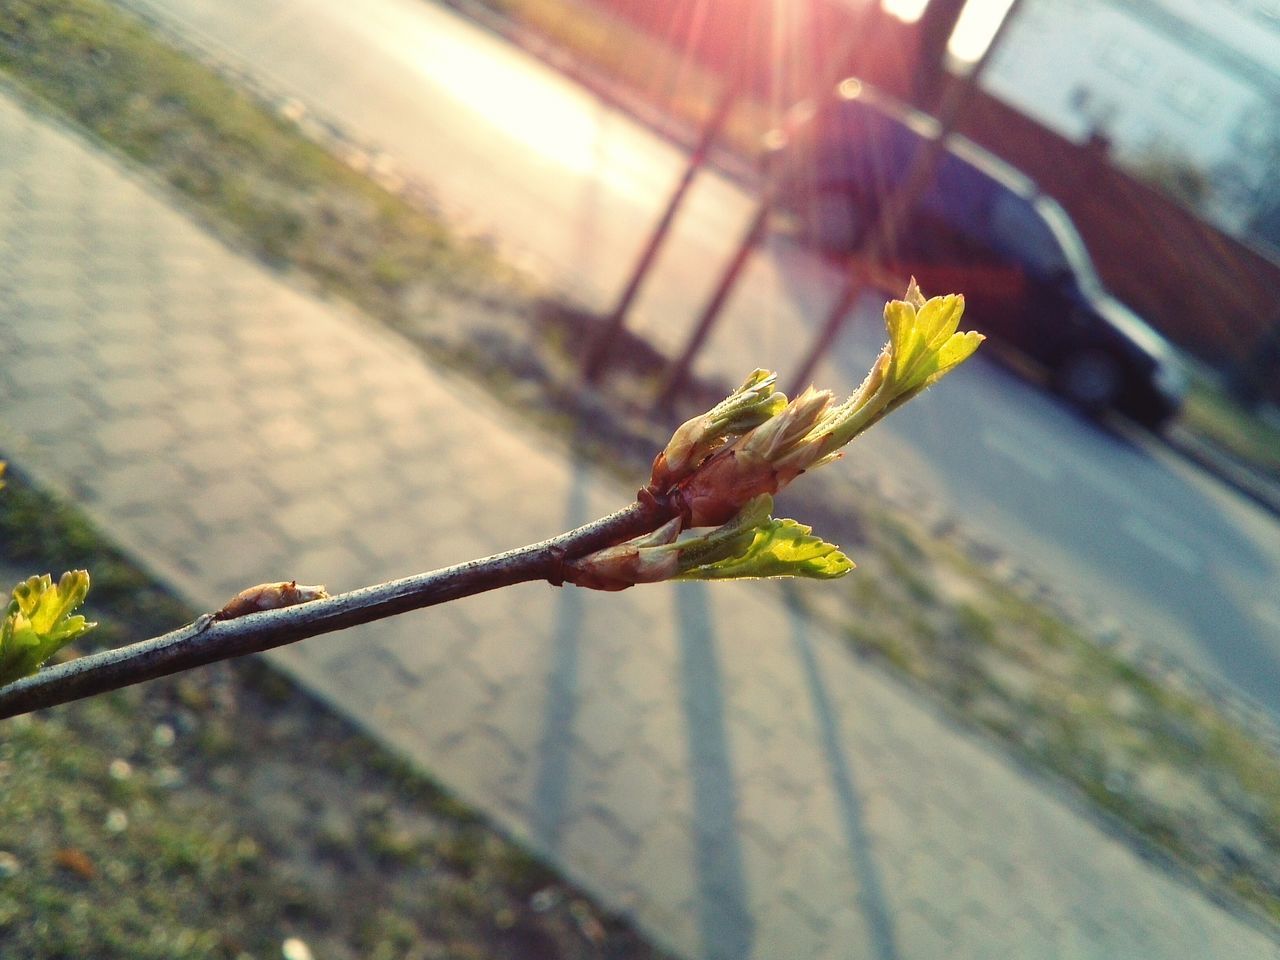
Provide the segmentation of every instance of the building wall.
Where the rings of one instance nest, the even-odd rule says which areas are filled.
[[[1243,237],[1255,212],[1254,195],[1269,174],[1267,114],[1280,114],[1280,28],[1273,33],[1258,25],[1239,35],[1218,36],[1216,32],[1233,20],[1242,28],[1250,23],[1228,0],[1164,1],[1158,8],[1175,15],[1153,16],[1152,4],[1095,0],[1026,0],[981,81],[984,89],[1076,144],[1099,134],[1109,140],[1115,162],[1137,172],[1161,165],[1194,171],[1205,188],[1199,211],[1228,232]],[[1206,19],[1217,8],[1218,20]],[[1270,54],[1270,62],[1255,60]]]

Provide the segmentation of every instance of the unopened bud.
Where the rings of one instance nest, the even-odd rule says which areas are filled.
[[[282,608],[329,597],[324,585],[301,585],[295,580],[291,581],[260,584],[240,592],[215,613],[215,619],[222,620],[231,619],[266,610]]]

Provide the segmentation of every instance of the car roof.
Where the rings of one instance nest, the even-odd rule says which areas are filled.
[[[850,83],[846,81],[837,86],[841,101],[876,112],[899,124],[924,139],[937,139],[942,132],[941,124],[936,118],[912,107],[864,83]],[[1011,192],[1032,202],[1042,193],[1032,178],[967,137],[953,133],[946,137],[946,151],[973,167]]]

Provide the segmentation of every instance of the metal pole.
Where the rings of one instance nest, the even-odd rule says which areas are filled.
[[[741,93],[744,70],[739,66],[733,72],[701,134],[680,179],[648,240],[618,301],[606,322],[595,338],[584,360],[583,377],[588,384],[596,382],[603,370],[614,342],[625,326],[627,315],[637,294],[670,230],[675,217],[697,173],[704,164],[711,147],[725,124],[731,110]]]
[[[700,314],[692,334],[679,358],[674,362],[666,379],[658,392],[654,407],[657,412],[670,409],[675,395],[685,384],[694,357],[700,350],[713,327],[733,287],[763,235],[767,223],[772,201],[771,193],[767,191],[761,200],[751,221],[712,295]]]
[[[788,389],[791,396],[799,393],[812,378],[816,366],[832,347],[851,308],[865,286],[856,269],[851,269],[849,274],[803,361],[793,377]]]
[[[695,357],[702,347],[718,319],[729,294],[745,266],[750,255],[762,239],[776,192],[775,184],[768,183],[755,214],[711,297],[699,316],[692,334],[679,358],[673,362],[667,377],[658,392],[653,409],[657,412],[665,412],[671,408],[676,394],[685,385]],[[865,34],[875,15],[874,3],[866,3],[857,28],[851,33],[855,38]],[[847,46],[839,59],[842,63],[856,44]],[[834,82],[834,78],[820,90],[819,95],[826,95]]]
[[[863,236],[854,256],[870,261],[879,257],[902,229],[931,178],[946,146],[946,139],[958,124],[964,109],[969,103],[976,85],[1023,0],[1013,0],[986,49],[964,77],[949,87],[938,110],[939,134],[916,157],[901,186],[889,195]],[[852,306],[865,286],[864,271],[855,264],[790,385],[791,392],[799,392],[810,380],[817,365],[834,344]]]

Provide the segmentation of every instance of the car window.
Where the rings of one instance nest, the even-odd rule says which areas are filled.
[[[880,198],[889,194],[898,184],[920,146],[919,137],[907,127],[892,118],[867,109],[856,101],[841,104],[835,115],[828,121],[824,134],[824,149],[819,161],[818,179],[848,183],[869,199]]]
[[[1045,276],[1070,270],[1070,264],[1051,228],[1029,202],[1015,194],[1001,193],[994,200],[990,213],[990,231],[993,245],[1007,256],[1024,264],[1034,273]]]
[[[1011,193],[1000,193],[991,204],[991,241],[1005,255],[1021,262],[1036,274],[1046,276],[1070,269],[1070,264],[1051,228],[1028,201]]]
[[[1006,259],[981,237],[974,232],[957,226],[951,217],[927,207],[918,210],[900,243],[900,252],[918,258],[920,262],[935,265],[949,265],[965,267],[997,264]]]

